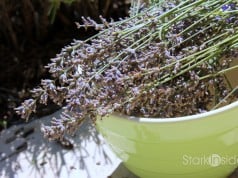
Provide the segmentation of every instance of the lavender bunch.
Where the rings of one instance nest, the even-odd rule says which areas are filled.
[[[119,112],[127,115],[166,118],[202,113],[237,100],[237,86],[232,86],[226,76],[227,71],[237,70],[238,65],[230,65],[237,60],[238,48],[238,0],[187,0],[183,1],[177,0],[153,2],[148,6],[134,2],[130,12],[131,16],[116,22],[109,22],[101,16],[101,25],[90,18],[83,18],[84,24],[78,27],[93,28],[100,30],[98,34],[84,41],[76,40],[62,50],[46,67],[52,75],[52,79],[42,80],[41,85],[32,90],[32,99],[27,100],[20,106],[15,111],[27,120],[31,113],[35,112],[37,103],[47,104],[48,99],[63,107],[64,111],[60,118],[52,118],[52,126],[45,126],[41,129],[49,139],[60,139],[64,134],[73,133],[86,118],[91,118],[94,122],[98,116],[104,116],[115,112]]]

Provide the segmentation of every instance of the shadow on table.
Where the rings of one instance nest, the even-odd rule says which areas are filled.
[[[135,175],[126,168],[123,164],[124,163],[120,163],[116,170],[111,174],[112,175],[108,177],[111,178],[139,178],[139,177]]]
[[[52,178],[57,177],[64,178],[68,177],[73,178],[73,177],[88,178],[106,178],[115,170],[113,174],[113,178],[120,178],[121,166],[117,167],[120,163],[120,161],[111,151],[104,141],[100,134],[99,135],[91,123],[88,121],[84,123],[74,137],[67,137],[66,143],[61,143],[54,141],[49,141],[42,136],[40,129],[41,124],[49,124],[50,118],[59,116],[60,110],[52,115],[24,124],[12,127],[0,133],[0,178],[26,177],[43,178],[47,176]]]

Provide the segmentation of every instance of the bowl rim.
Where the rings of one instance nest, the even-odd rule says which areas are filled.
[[[149,118],[145,117],[129,116],[120,113],[116,113],[112,114],[112,115],[127,119],[128,120],[139,122],[154,123],[169,123],[176,122],[187,121],[200,119],[204,119],[210,116],[219,114],[219,113],[233,109],[237,107],[238,110],[238,100],[234,102],[230,104],[229,104],[217,109],[202,113],[191,115],[179,117],[171,118]]]

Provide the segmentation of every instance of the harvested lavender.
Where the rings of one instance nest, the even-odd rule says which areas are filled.
[[[138,3],[133,3],[131,10],[131,16],[116,22],[109,22],[101,17],[102,24],[98,24],[90,18],[83,18],[84,24],[78,26],[88,28],[93,27],[100,30],[98,34],[84,41],[76,41],[62,49],[61,53],[57,55],[47,67],[52,75],[52,79],[43,80],[38,88],[32,90],[33,98],[25,101],[20,107],[16,108],[17,113],[26,119],[35,111],[37,103],[46,104],[49,98],[59,105],[63,105],[64,112],[60,119],[52,118],[52,125],[43,127],[44,135],[52,139],[57,139],[66,134],[74,132],[84,120],[88,117],[95,121],[96,116],[103,116],[115,112],[119,112],[128,115],[150,117],[168,118],[195,114],[205,112],[221,105],[228,104],[237,100],[237,87],[231,87],[225,73],[232,70],[238,70],[238,65],[230,65],[237,60],[238,48],[238,0],[168,0],[157,3],[152,3],[147,7]]]

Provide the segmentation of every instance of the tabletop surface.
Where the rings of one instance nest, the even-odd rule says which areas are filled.
[[[93,125],[89,121],[84,123],[76,134],[71,137],[66,137],[64,142],[49,141],[43,137],[43,135],[40,130],[42,124],[48,125],[51,117],[58,117],[61,111],[59,111],[51,115],[38,119],[37,119],[25,124],[15,125],[5,130],[0,133],[0,178],[26,178],[30,177],[39,178],[47,177],[52,178],[117,178],[138,178],[125,168],[121,161],[111,150],[103,138],[95,129]]]

